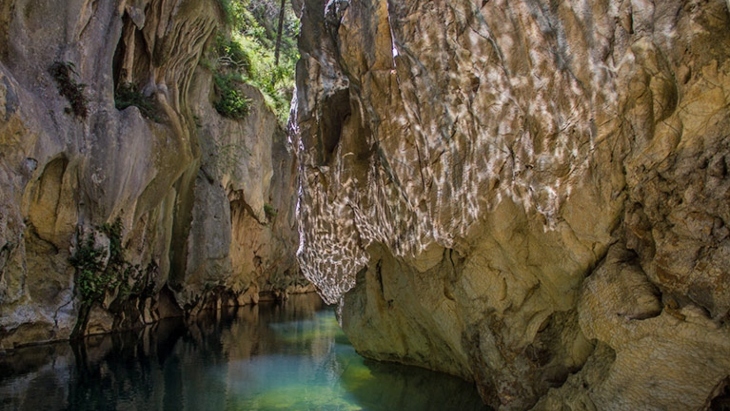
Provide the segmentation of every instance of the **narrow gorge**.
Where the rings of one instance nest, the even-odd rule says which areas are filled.
[[[202,64],[217,57],[208,54],[225,18],[217,1],[67,1],[9,0],[0,2],[3,20],[0,24],[0,171],[0,349],[11,349],[18,344],[69,338],[79,320],[78,334],[92,334],[139,326],[165,317],[197,312],[206,307],[257,302],[261,293],[296,291],[307,286],[295,260],[296,230],[294,218],[295,175],[294,158],[287,148],[286,133],[256,87],[242,85],[240,91],[250,103],[244,120],[227,119],[215,110],[214,74]]]
[[[431,0],[290,0],[299,22],[297,75],[288,125],[257,86],[240,83],[232,100],[220,72],[246,65],[223,55],[229,0],[0,0],[0,356],[23,346],[133,328],[175,316],[196,317],[207,309],[255,304],[262,300],[315,289],[328,304],[336,304],[338,321],[355,350],[366,358],[415,366],[454,375],[474,384],[485,404],[500,410],[730,410],[730,2],[721,0]]]

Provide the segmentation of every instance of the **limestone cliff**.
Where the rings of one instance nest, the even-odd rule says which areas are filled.
[[[727,1],[696,1],[388,0],[304,0],[296,116],[292,121],[299,168],[300,265],[330,303],[340,301],[343,326],[358,351],[367,356],[428,367],[474,380],[486,402],[501,409],[673,410],[702,409],[725,390],[730,377],[729,281],[730,253],[730,138],[730,20]]]
[[[90,318],[85,334],[134,326],[186,310],[198,310],[206,305],[256,302],[259,290],[288,287],[299,270],[292,253],[296,240],[293,212],[294,169],[292,156],[287,152],[285,134],[258,91],[249,87],[242,91],[250,98],[250,114],[243,120],[227,120],[212,108],[211,73],[198,65],[223,17],[216,0],[64,0],[0,0],[0,350],[21,343],[68,338],[78,316]],[[119,267],[104,284],[79,282],[85,273],[70,263],[92,255],[94,268]],[[123,109],[118,102],[120,89],[129,91],[138,102]],[[102,292],[100,300],[86,306],[80,297]]]

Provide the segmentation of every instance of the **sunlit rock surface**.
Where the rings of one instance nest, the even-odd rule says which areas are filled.
[[[474,379],[486,402],[502,409],[576,409],[701,409],[723,391],[730,371],[729,293],[730,241],[729,163],[730,21],[726,1],[427,1],[341,1],[303,0],[296,116],[292,120],[292,140],[299,162],[299,260],[303,271],[329,302],[341,302],[343,326],[356,348],[366,356],[420,365]]]
[[[76,321],[80,303],[69,258],[89,232],[103,237],[98,228],[119,218],[123,225],[122,244],[127,262],[140,267],[139,275],[92,307],[87,334],[136,326],[187,310],[195,311],[207,305],[244,304],[257,301],[259,291],[296,285],[297,264],[293,255],[297,244],[293,207],[295,171],[284,133],[256,90],[244,90],[251,101],[251,114],[243,121],[224,120],[212,107],[211,73],[198,66],[223,17],[217,0],[58,1],[54,0],[0,0],[0,351],[24,343],[67,338]],[[86,116],[75,114],[48,69],[56,62],[72,67],[71,78],[82,87],[82,94],[87,103]],[[132,83],[155,109],[152,117],[131,106],[121,111],[115,107],[115,89]],[[107,252],[109,239],[98,244]]]

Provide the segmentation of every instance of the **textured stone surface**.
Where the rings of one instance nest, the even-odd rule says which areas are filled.
[[[730,341],[727,330],[711,320],[703,309],[691,303],[676,309],[668,306],[663,311],[655,288],[632,259],[632,255],[615,246],[598,269],[586,280],[579,307],[581,327],[587,337],[608,344],[615,352],[616,357],[603,382],[592,389],[589,396],[600,409],[645,409],[668,410],[699,409],[711,396],[713,388],[727,377],[730,366]]]
[[[726,1],[437,1],[394,0],[336,1],[304,0],[296,114],[292,124],[299,165],[300,264],[328,301],[341,301],[343,326],[358,350],[371,357],[422,365],[473,379],[487,402],[501,409],[560,409],[698,409],[708,404],[730,372],[728,339],[729,194],[728,163],[730,20]]]
[[[256,301],[258,289],[283,288],[297,282],[298,269],[293,254],[297,236],[293,217],[294,169],[282,130],[257,93],[248,89],[253,114],[243,121],[223,120],[212,107],[211,73],[197,66],[222,17],[218,2],[211,0],[149,0],[103,1],[0,0],[0,349],[35,341],[67,338],[74,327],[80,304],[69,259],[88,232],[103,237],[98,228],[119,218],[123,224],[122,245],[127,261],[140,267],[139,275],[121,285],[91,310],[88,334],[148,323],[162,317],[217,304]],[[88,107],[87,117],[74,115],[48,69],[55,62],[73,65],[72,80],[85,86],[82,91]],[[154,119],[145,117],[137,107],[115,108],[114,89],[131,82],[154,106]],[[265,204],[279,211],[276,217],[266,217]],[[254,222],[239,223],[250,216]]]
[[[299,272],[294,250],[297,242],[296,222],[294,217],[295,169],[293,154],[288,150],[286,137],[275,116],[267,107],[260,92],[252,86],[244,86],[242,90],[251,103],[251,111],[244,121],[233,121],[220,117],[209,103],[195,106],[195,116],[203,121],[198,130],[202,149],[201,166],[195,181],[196,201],[193,210],[192,235],[188,239],[188,262],[184,282],[187,292],[198,297],[207,285],[223,286],[237,294],[243,294],[249,287],[264,292],[288,289],[293,292],[296,284],[309,285]],[[195,100],[205,101],[212,92],[210,81],[202,81],[190,90]],[[209,252],[201,254],[196,251],[205,247]],[[207,268],[201,264],[214,265]]]

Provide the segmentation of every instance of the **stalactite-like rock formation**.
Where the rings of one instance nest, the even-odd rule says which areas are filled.
[[[501,409],[676,409],[701,409],[722,393],[730,373],[729,309],[730,139],[730,15],[725,1],[522,1],[304,0],[296,116],[291,123],[299,165],[300,264],[328,301],[341,303],[344,328],[358,351],[371,357],[419,365],[475,380],[485,401]]]

